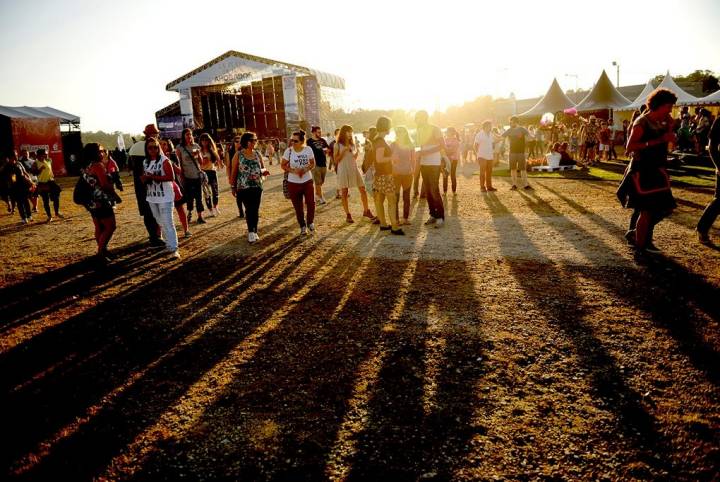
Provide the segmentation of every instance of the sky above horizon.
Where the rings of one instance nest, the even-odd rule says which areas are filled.
[[[154,112],[179,99],[177,93],[164,91],[168,83],[231,49],[329,72],[345,78],[348,100],[354,108],[443,110],[484,95],[524,98],[543,95],[555,77],[563,89],[590,88],[603,69],[616,81],[615,60],[620,66],[620,85],[642,84],[659,74],[685,75],[700,68],[720,73],[720,0],[605,1],[588,3],[562,0],[500,2],[416,1],[410,5],[372,0],[339,4],[277,1],[271,3],[210,0],[202,2],[176,1],[0,0],[0,106],[51,106],[80,116],[82,131],[137,132],[154,120]]]

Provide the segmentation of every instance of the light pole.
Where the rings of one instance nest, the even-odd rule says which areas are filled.
[[[574,77],[575,79],[575,92],[577,92],[578,88],[578,75],[576,74],[567,74],[566,72],[565,77]]]
[[[620,67],[618,62],[614,61],[613,60],[612,65],[616,67],[616,88],[619,88],[619,69]]]

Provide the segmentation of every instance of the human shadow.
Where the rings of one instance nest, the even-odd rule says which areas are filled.
[[[268,312],[284,303],[282,298],[270,297],[261,311],[247,311],[247,322],[238,327],[236,318],[216,315],[226,305],[236,306],[237,312],[244,313],[244,294],[266,277],[270,288],[286,283],[289,276],[300,268],[298,264],[287,259],[289,251],[300,257],[314,248],[312,244],[278,233],[263,238],[269,247],[244,259],[244,266],[226,262],[227,258],[208,256],[194,258],[145,282],[140,290],[132,290],[82,313],[43,333],[1,360],[6,411],[4,435],[12,442],[12,449],[3,453],[4,467],[12,467],[11,474],[23,478],[37,479],[60,473],[72,480],[89,479],[102,469],[145,428],[151,425],[242,338],[263,322]],[[9,366],[21,368],[19,373],[6,378]],[[321,266],[328,256],[320,256],[311,266]],[[282,244],[283,250],[273,252],[270,246],[275,243]],[[290,287],[302,286],[303,278],[298,277]],[[188,303],[188,294],[203,293]],[[73,387],[72,396],[68,397],[68,387]],[[233,239],[227,246],[239,243]]]
[[[581,366],[587,370],[593,396],[614,412],[617,420],[617,427],[626,442],[630,442],[646,464],[664,471],[668,469],[668,462],[662,456],[658,459],[655,455],[667,453],[668,443],[659,431],[655,418],[640,401],[643,396],[629,385],[625,376],[612,355],[586,318],[590,315],[586,310],[582,296],[577,285],[577,274],[552,261],[539,250],[525,232],[522,226],[496,196],[492,195],[485,198],[496,226],[502,252],[512,240],[522,239],[535,261],[523,260],[505,255],[505,262],[509,265],[511,273],[524,292],[543,313],[549,325],[561,331],[572,343]],[[553,207],[539,201],[527,203],[531,210],[541,215],[552,213],[560,215]],[[572,243],[567,230],[554,227]],[[616,434],[606,434],[609,443],[616,443]],[[576,249],[584,249],[582,245],[576,243]],[[587,268],[581,268],[581,274],[587,273]]]

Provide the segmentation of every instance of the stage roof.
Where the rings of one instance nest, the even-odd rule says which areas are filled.
[[[269,59],[231,50],[171,82],[165,88],[169,91],[177,91],[182,88],[201,86],[226,84],[240,81],[254,73],[266,71],[270,74],[296,73],[305,76],[315,76],[321,86],[341,89],[345,89],[345,82],[343,78],[336,75],[284,62]]]

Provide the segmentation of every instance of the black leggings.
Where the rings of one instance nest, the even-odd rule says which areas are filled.
[[[40,195],[42,199],[45,212],[47,217],[51,217],[50,204],[50,200],[52,200],[54,211],[56,216],[59,215],[60,200],[60,196],[50,191],[40,191]]]
[[[452,191],[455,194],[457,186],[457,170],[458,160],[452,160],[451,163],[449,176],[451,177]],[[446,174],[446,171],[443,171],[443,191],[446,193],[448,189],[448,174]]]
[[[236,195],[238,200],[245,206],[246,221],[249,232],[257,233],[257,229],[259,217],[259,208],[261,201],[262,193],[262,189],[258,188],[245,188],[237,191]]]

